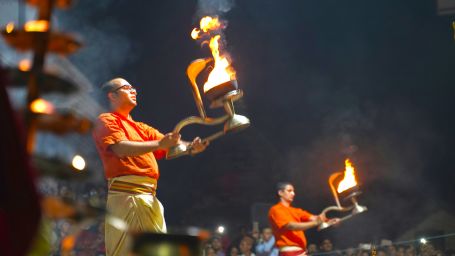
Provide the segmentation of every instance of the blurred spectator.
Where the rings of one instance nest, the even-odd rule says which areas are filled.
[[[262,233],[259,238],[256,245],[255,249],[257,256],[278,256],[278,250],[275,246],[275,239],[272,232],[272,228],[267,227],[262,230]]]
[[[241,255],[242,256],[255,256],[255,253],[252,251],[253,247],[254,240],[253,237],[249,236],[244,236],[240,242],[239,247]]]
[[[340,255],[340,253],[336,251],[334,251],[334,248],[332,243],[330,239],[325,239],[321,242],[320,247],[320,252],[323,253],[325,254],[323,255],[334,256]]]
[[[221,239],[218,237],[213,237],[211,243],[211,247],[214,249],[215,253],[216,256],[225,256],[225,253],[222,247]]]
[[[259,241],[261,235],[259,229],[258,222],[254,222],[253,224],[253,228],[251,232],[251,236],[253,237],[255,241]]]
[[[318,249],[316,244],[312,243],[310,243],[310,245],[309,243],[307,247],[308,253],[309,254],[314,254],[318,252]]]
[[[409,245],[406,249],[405,252],[405,256],[415,256],[416,254],[415,249],[413,245]]]
[[[384,249],[379,249],[376,251],[376,255],[379,256],[387,256],[387,255]]]
[[[399,246],[397,247],[396,256],[404,256],[405,254],[405,248],[403,246]]]
[[[239,250],[236,246],[232,246],[229,251],[229,255],[232,256],[239,256]]]
[[[216,252],[215,252],[214,248],[213,248],[209,246],[210,247],[206,247],[204,251],[204,255],[207,256],[216,256]]]
[[[359,250],[358,254],[356,255],[361,256],[370,256],[369,251],[363,250]]]
[[[332,242],[328,239],[325,239],[321,242],[320,247],[320,251],[323,252],[329,252],[333,250],[333,246]]]
[[[397,255],[397,251],[394,245],[391,245],[387,246],[387,254],[390,256],[395,256]]]
[[[346,249],[344,256],[345,255],[346,256],[354,256],[356,251],[354,248],[350,248]]]

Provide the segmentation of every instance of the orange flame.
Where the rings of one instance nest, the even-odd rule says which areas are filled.
[[[30,31],[37,32],[44,32],[48,30],[49,28],[49,21],[45,20],[34,20],[32,21],[28,21],[24,26],[25,31],[27,31],[32,32]]]
[[[54,112],[54,108],[53,104],[41,98],[39,98],[35,100],[30,104],[30,108],[33,113],[46,114],[51,114]]]
[[[196,28],[194,28],[191,33],[191,37],[194,39],[198,39],[199,37],[200,30]]]
[[[200,22],[200,29],[201,27],[202,31],[207,32],[211,30],[216,30],[221,28],[221,24],[218,19],[217,17],[213,18],[209,16],[205,16],[207,17],[203,17]]]
[[[345,168],[344,177],[338,185],[337,192],[340,193],[344,191],[357,185],[357,183],[355,175],[354,168],[352,165],[352,164],[349,159],[346,159],[345,162]]]
[[[5,29],[6,31],[6,33],[11,33],[14,29],[14,24],[15,23],[11,22],[7,24]]]
[[[213,69],[210,73],[207,81],[204,85],[204,92],[205,92],[214,87],[218,85],[235,79],[235,72],[231,66],[228,60],[225,56],[220,55],[219,50],[219,45],[218,41],[221,36],[217,35],[211,39],[209,44],[215,61],[215,65]]]
[[[210,41],[209,46],[211,50],[214,61],[214,66],[213,70],[209,74],[207,82],[203,86],[205,92],[216,86],[231,80],[235,80],[235,73],[234,69],[230,66],[230,62],[225,55],[220,54],[220,41],[221,36],[218,34],[211,37]],[[222,26],[222,25],[217,17],[206,16],[201,19],[200,24],[200,30],[197,28],[193,29],[191,35],[193,39],[197,39],[201,37],[200,34],[202,30],[202,32],[210,34],[210,30],[211,31],[219,30]]]
[[[26,59],[24,59],[20,61],[18,65],[19,70],[24,71],[29,71],[31,66],[31,64],[30,60]]]

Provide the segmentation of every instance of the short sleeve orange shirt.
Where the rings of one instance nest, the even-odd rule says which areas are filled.
[[[159,168],[156,160],[165,156],[166,151],[162,150],[157,150],[152,153],[148,153],[137,156],[118,157],[115,153],[111,151],[110,146],[121,141],[148,141],[161,139],[164,135],[152,127],[140,122],[136,122],[130,118],[126,118],[117,113],[104,113],[99,116],[93,133],[93,137],[104,167],[106,179],[126,175],[135,175],[148,176],[157,179],[159,178]]]
[[[310,219],[313,215],[308,212],[301,209],[300,208],[288,207],[280,203],[275,204],[269,211],[269,218],[276,242],[277,247],[290,246],[297,246],[306,249],[307,241],[304,232],[299,230],[289,230],[285,228],[286,224],[293,222],[305,222],[310,221]]]

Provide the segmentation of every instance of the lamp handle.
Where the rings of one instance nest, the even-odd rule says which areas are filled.
[[[186,126],[191,124],[212,125],[216,125],[225,122],[229,117],[229,115],[227,115],[217,118],[204,118],[193,116],[191,116],[180,121],[174,128],[173,133],[179,133]],[[179,144],[174,147],[169,148],[166,155],[166,159],[171,159],[190,154],[191,148],[184,144]],[[218,138],[224,135],[224,131],[219,131],[203,139],[202,138],[202,142],[209,142]]]
[[[352,210],[355,207],[353,206],[347,207],[329,206],[330,207],[327,207],[320,213],[324,215],[331,211],[336,211],[343,212]],[[333,225],[329,222],[322,222],[318,227],[318,231],[325,229]],[[354,214],[351,214],[344,217],[340,218],[340,221],[338,223],[345,220],[346,219],[350,218]]]

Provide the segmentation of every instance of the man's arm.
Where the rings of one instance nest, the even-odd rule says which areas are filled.
[[[110,149],[119,157],[132,156],[136,156],[162,149],[167,149],[170,147],[177,145],[180,139],[180,134],[169,133],[164,135],[164,137],[159,140],[147,141],[142,142],[132,141],[121,141],[117,143],[110,146]]]
[[[289,230],[300,230],[305,231],[305,230],[319,226],[322,222],[323,221],[321,217],[322,216],[318,216],[312,215],[314,216],[310,217],[310,221],[306,222],[290,222],[285,225],[285,228]]]

